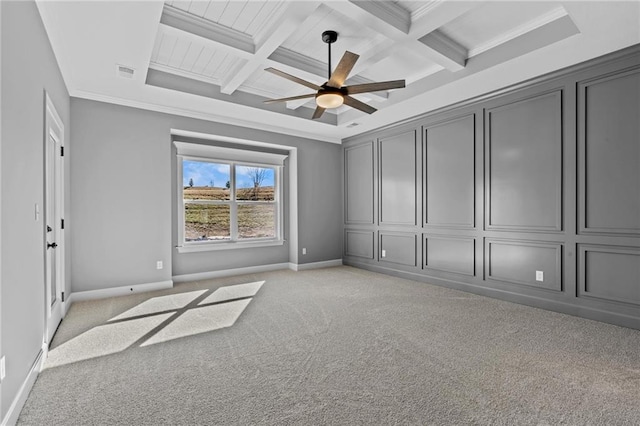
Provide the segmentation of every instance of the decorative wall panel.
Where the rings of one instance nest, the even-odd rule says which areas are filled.
[[[621,247],[598,245],[578,244],[579,258],[579,282],[578,295],[611,301],[622,302],[636,305],[640,305],[640,248]]]
[[[486,229],[492,229],[532,231],[561,231],[562,224],[562,91],[556,91],[487,110],[486,144],[486,183],[487,196]]]
[[[373,141],[344,149],[345,163],[345,223],[350,224],[374,224],[374,146]]]
[[[581,171],[579,178],[581,215],[580,220],[580,232],[587,233],[640,234],[640,69],[633,70],[584,83],[579,86],[579,144]]]
[[[485,253],[487,265],[487,278],[495,280],[510,282],[558,291],[562,289],[561,243],[551,243],[529,242],[515,240],[485,239]]]
[[[424,131],[424,163],[425,213],[425,226],[461,228],[473,228],[475,224],[474,220],[475,164],[475,115],[471,115],[426,127]]]
[[[345,255],[347,256],[358,257],[366,259],[374,259],[374,231],[345,230]]]
[[[415,131],[410,131],[395,136],[379,139],[379,172],[380,224],[389,225],[416,225],[417,189],[417,171],[416,166],[418,157]]]
[[[425,235],[423,244],[424,250],[424,268],[473,276],[475,275],[475,238],[471,237],[453,237],[445,236]]]
[[[379,257],[380,261],[389,262],[409,266],[417,266],[417,246],[416,241],[417,239],[415,234],[408,234],[384,232],[381,231],[379,238]]]

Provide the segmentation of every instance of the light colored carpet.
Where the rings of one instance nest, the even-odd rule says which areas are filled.
[[[527,425],[640,425],[640,331],[619,327],[347,267],[299,272],[279,271],[177,285],[173,290],[73,304],[52,345],[46,368],[39,376],[18,421],[21,425],[236,425],[259,424],[279,425],[468,424]]]

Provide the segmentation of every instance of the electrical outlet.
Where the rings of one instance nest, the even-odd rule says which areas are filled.
[[[161,261],[157,261],[157,265],[156,265],[158,270],[159,270],[163,269],[163,262]]]
[[[536,271],[536,281],[540,281],[540,282],[544,281],[544,275],[543,271]]]
[[[307,250],[306,248],[302,248],[302,255],[306,255],[307,254]]]
[[[383,249],[381,252],[381,256],[382,258],[386,257],[386,250]]]
[[[2,358],[0,358],[0,381],[4,380],[4,379],[6,375],[6,367],[5,356],[2,356]]]

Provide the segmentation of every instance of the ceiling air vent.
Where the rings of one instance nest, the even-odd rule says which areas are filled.
[[[345,127],[350,128],[355,127],[359,125],[359,123],[355,122],[353,122],[351,123]]]
[[[116,66],[116,70],[117,76],[123,78],[132,79],[134,75],[135,71],[135,69],[123,65],[117,64]]]

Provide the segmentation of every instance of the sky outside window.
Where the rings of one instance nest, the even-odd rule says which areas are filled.
[[[190,186],[191,178],[193,181],[193,186],[200,187],[219,187],[224,188],[230,179],[230,166],[226,164],[187,160],[183,160],[183,187]],[[236,166],[236,181],[238,187],[253,187],[253,182],[249,174],[250,166]],[[267,168],[261,186],[273,186],[275,179],[274,169]]]

